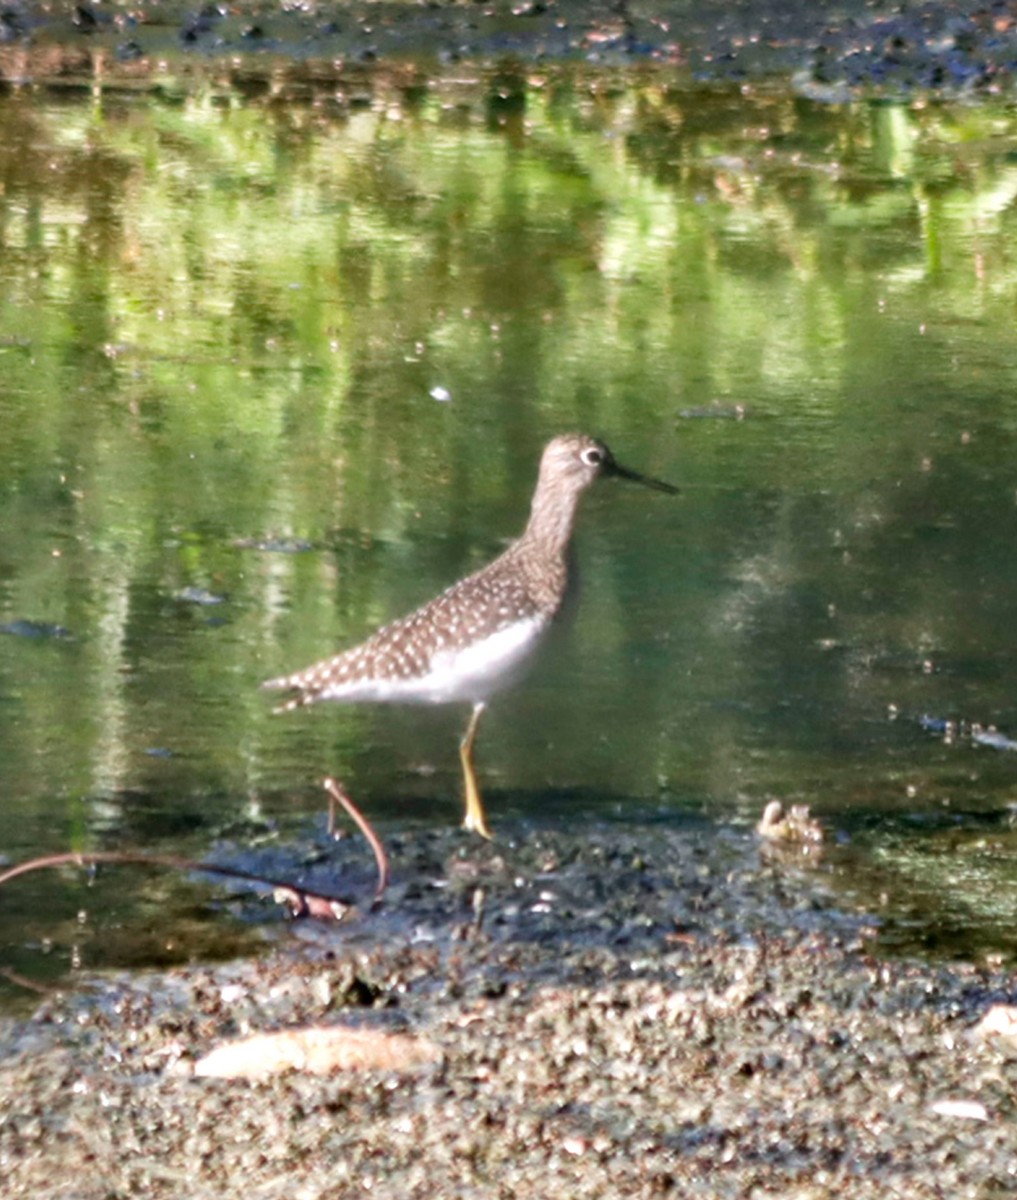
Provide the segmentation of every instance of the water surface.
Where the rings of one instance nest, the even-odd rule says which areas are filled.
[[[780,92],[672,91],[660,80],[561,70],[515,78],[446,79],[405,87],[381,77],[353,98],[321,90],[282,104],[221,74],[157,92],[14,90],[0,98],[0,817],[4,855],[125,847],[204,854],[215,842],[303,829],[320,813],[320,777],[339,773],[382,830],[459,820],[458,710],[331,708],[273,718],[258,681],[352,643],[495,555],[523,526],[541,445],[573,427],[601,435],[624,463],[682,486],[677,499],[606,483],[586,499],[577,543],[585,587],[578,618],[524,685],[492,707],[478,750],[494,823],[697,815],[748,826],[770,796],[810,804],[830,829],[833,882],[896,918],[887,941],[954,954],[1012,953],[1015,755],[923,730],[923,713],[1017,732],[1014,692],[1017,500],[1014,302],[1015,119],[1008,107],[819,105]],[[55,939],[54,969],[208,952],[198,930],[224,922],[201,886],[125,875],[92,906],[77,875],[14,884],[0,910],[2,952],[16,970],[38,970],[42,938]]]

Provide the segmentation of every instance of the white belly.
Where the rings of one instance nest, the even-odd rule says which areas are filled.
[[[545,618],[533,618],[507,627],[462,649],[446,648],[438,651],[432,656],[427,674],[413,677],[385,679],[364,679],[323,688],[319,696],[321,700],[435,703],[465,701],[473,703],[484,701],[496,692],[516,681],[526,668],[548,629],[549,623]]]

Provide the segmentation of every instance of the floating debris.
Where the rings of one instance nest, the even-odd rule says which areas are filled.
[[[818,821],[811,817],[808,805],[793,805],[786,812],[781,801],[774,799],[767,804],[760,820],[756,827],[756,831],[760,836],[769,841],[802,846],[814,846],[822,843],[824,836],[822,828]]]
[[[225,602],[225,597],[200,587],[189,586],[179,590],[175,594],[175,599],[182,602],[203,606],[215,606]]]
[[[979,745],[1002,751],[1012,751],[1017,750],[1017,741],[1001,733],[993,726],[984,728],[977,724],[972,724],[970,736],[972,741]]]
[[[1002,733],[993,725],[985,727],[978,723],[938,718],[927,714],[922,714],[916,719],[923,730],[941,737],[946,743],[951,744],[959,739],[966,739],[977,745],[1000,751],[1017,751],[1017,740]]]

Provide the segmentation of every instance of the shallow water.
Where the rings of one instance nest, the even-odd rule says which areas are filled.
[[[671,91],[659,79],[551,71],[400,84],[380,74],[351,96],[313,87],[283,103],[222,73],[158,92],[19,90],[0,97],[0,774],[0,847],[11,861],[46,852],[134,847],[202,855],[217,841],[298,831],[321,811],[320,777],[338,773],[381,829],[458,821],[460,711],[336,707],[273,718],[257,682],[351,643],[491,557],[523,526],[541,445],[574,427],[604,436],[622,462],[682,486],[677,499],[608,483],[587,498],[577,542],[585,589],[577,620],[523,685],[494,705],[477,748],[495,825],[636,813],[679,822],[688,813],[747,827],[771,796],[811,805],[829,829],[831,880],[888,917],[886,946],[954,954],[1013,953],[1014,754],[923,730],[922,713],[1017,731],[1014,691],[1017,498],[1013,239],[1017,124],[1008,107],[816,105],[781,92]],[[230,951],[244,938],[194,885],[126,875],[92,905],[79,877],[38,877],[10,886],[0,911],[0,949],[16,971],[59,970],[76,957],[89,966]],[[941,870],[964,844],[963,870]]]

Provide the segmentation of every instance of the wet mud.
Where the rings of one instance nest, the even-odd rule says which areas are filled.
[[[304,884],[345,888],[356,905],[342,924],[307,921],[278,926],[275,948],[256,961],[96,980],[82,994],[45,1000],[31,1020],[6,1023],[0,1075],[0,1154],[9,1196],[481,1196],[706,1196],[985,1197],[1011,1194],[1017,1180],[1017,1042],[977,1030],[986,1013],[1005,1014],[1017,1000],[1013,975],[983,967],[881,961],[867,951],[871,921],[839,909],[817,858],[795,846],[772,848],[750,829],[597,823],[562,832],[531,824],[505,828],[492,846],[455,831],[389,836],[394,882],[379,908],[371,908],[372,875],[358,841],[264,851],[263,870],[304,862]],[[313,1072],[291,1068],[255,1081],[195,1076],[195,1064],[214,1048],[244,1035],[309,1028],[398,1034],[382,1067]]]
[[[461,66],[583,64],[596,68],[657,69],[676,85],[749,85],[770,82],[822,101],[840,102],[861,92],[896,97],[920,94],[977,95],[1010,90],[1017,70],[1017,12],[1011,3],[896,4],[851,2],[817,5],[808,0],[748,0],[720,5],[704,0],[680,4],[616,0],[452,0],[427,3],[205,4],[157,0],[121,7],[83,2],[42,5],[12,0],[0,9],[0,79],[10,85],[178,87],[190,73],[232,73],[238,85],[258,88],[287,78],[294,89],[329,89],[356,81],[369,87],[371,74],[395,71],[422,79],[443,74],[459,75]]]

